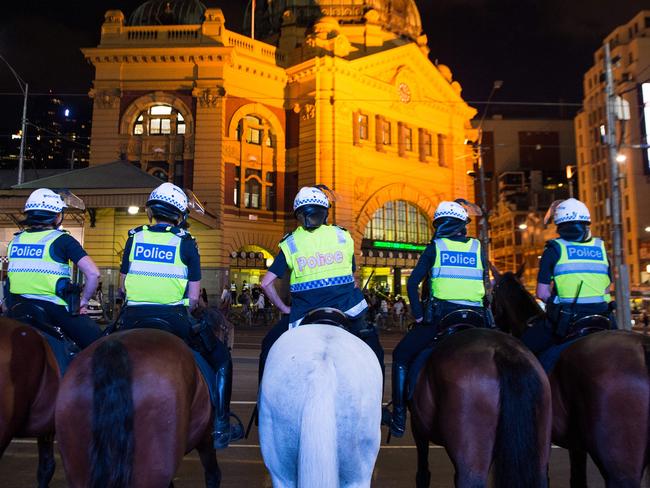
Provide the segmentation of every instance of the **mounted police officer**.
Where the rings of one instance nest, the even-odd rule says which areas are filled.
[[[611,312],[609,289],[611,284],[610,266],[603,240],[591,236],[590,227],[590,213],[585,204],[577,199],[571,198],[563,201],[556,201],[549,210],[545,219],[545,224],[553,219],[560,237],[547,242],[540,261],[536,294],[546,305],[547,317],[537,321],[525,331],[522,340],[534,353],[538,354],[565,337],[570,331],[571,324],[583,317],[591,315],[602,315],[610,318],[611,328],[616,328]]]
[[[377,356],[383,372],[383,351],[374,327],[368,327],[365,317],[368,306],[360,289],[355,285],[353,273],[356,269],[354,254],[354,242],[348,231],[335,225],[327,225],[328,210],[330,206],[328,197],[320,187],[303,187],[294,199],[294,214],[300,225],[297,229],[283,238],[279,245],[280,251],[260,284],[267,297],[284,315],[263,340],[259,370],[261,379],[267,356],[274,342],[288,329],[299,326],[304,317],[311,311],[318,308],[329,307],[342,311],[349,320],[350,329],[369,345]],[[288,271],[290,275],[291,306],[286,305],[279,296],[273,283]]]
[[[435,211],[433,223],[435,233],[431,243],[427,245],[407,282],[407,290],[416,324],[398,344],[393,353],[392,380],[392,398],[393,406],[392,417],[389,422],[392,435],[402,437],[405,431],[406,417],[406,391],[409,366],[421,351],[430,345],[440,331],[438,326],[441,320],[450,313],[460,309],[476,311],[483,319],[484,325],[491,326],[487,311],[484,305],[485,291],[483,278],[487,263],[479,240],[465,236],[470,219],[467,210],[461,203],[478,211],[477,207],[462,200],[441,202]],[[428,277],[430,281],[427,313],[424,313],[418,294],[418,285]]]
[[[196,308],[199,303],[201,271],[200,258],[195,239],[185,229],[187,225],[186,220],[189,214],[188,197],[180,188],[170,183],[164,183],[152,191],[146,205],[149,219],[155,225],[145,225],[131,230],[125,246],[121,269],[121,287],[126,296],[126,307],[122,316],[123,329],[135,328],[145,320],[152,317],[164,320],[171,325],[173,333],[192,346],[195,342],[191,332],[196,322],[188,313]],[[230,425],[230,402],[232,383],[232,361],[227,347],[213,335],[212,330],[203,330],[200,334],[202,344],[201,351],[216,372],[216,382],[219,401],[215,406],[214,445],[217,449],[228,447],[228,443],[240,439],[243,435],[241,425]]]
[[[97,267],[77,240],[66,231],[60,229],[65,209],[69,206],[60,195],[49,189],[42,188],[34,191],[28,198],[24,207],[25,219],[21,222],[27,227],[16,235],[9,244],[8,251],[9,262],[6,285],[7,307],[11,316],[11,308],[18,303],[32,303],[42,308],[53,325],[60,327],[66,335],[82,348],[86,347],[102,335],[99,327],[86,315],[88,302],[97,289],[100,273]],[[71,285],[72,269],[71,262],[77,265],[84,275],[86,281],[79,301],[79,289]],[[71,205],[76,198],[78,208],[83,208],[83,202],[70,194]],[[79,310],[74,310],[75,304],[79,304]]]

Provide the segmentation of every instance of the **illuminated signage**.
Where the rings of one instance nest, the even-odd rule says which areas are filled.
[[[376,248],[389,249],[393,250],[416,251],[423,251],[427,247],[424,245],[419,245],[407,243],[403,243],[383,241],[372,241],[372,246]]]
[[[643,152],[644,158],[644,169],[645,173],[650,174],[650,82],[641,84],[641,91],[640,89],[643,114],[642,119],[642,143],[645,144]]]

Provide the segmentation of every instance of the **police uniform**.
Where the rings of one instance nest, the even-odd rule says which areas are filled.
[[[537,321],[525,331],[522,340],[536,354],[552,346],[557,340],[566,336],[568,329],[561,319],[561,312],[569,313],[572,321],[588,315],[597,314],[609,315],[609,304],[611,297],[604,291],[611,285],[611,270],[603,241],[598,238],[592,238],[583,243],[559,238],[548,241],[540,262],[540,268],[538,274],[538,283],[548,285],[555,283],[553,294],[546,307],[547,317]],[[616,328],[613,320],[612,327]]]
[[[201,281],[200,257],[194,238],[183,229],[165,224],[158,224],[151,226],[143,226],[131,230],[126,244],[120,272],[126,276],[124,284],[127,302],[122,318],[124,329],[134,328],[139,320],[154,317],[164,319],[172,325],[174,334],[186,341],[190,339],[190,331],[192,320],[188,313],[189,300],[187,296],[187,285],[189,281]]]
[[[290,328],[298,326],[306,314],[315,309],[323,307],[331,307],[342,311],[350,320],[352,331],[358,332],[366,328],[365,316],[368,306],[361,291],[355,286],[353,274],[355,270],[354,253],[354,242],[348,231],[335,225],[322,225],[310,232],[301,226],[283,238],[279,245],[280,250],[269,271],[281,278],[286,271],[290,270],[291,312],[273,327],[262,342],[259,373],[261,378],[267,356],[274,342],[286,331]],[[373,350],[377,356],[383,371],[383,352],[375,330],[368,330],[364,340]]]
[[[82,348],[87,346],[101,336],[101,332],[97,324],[85,315],[72,315],[68,310],[67,304],[62,297],[65,288],[72,278],[72,269],[70,262],[77,263],[87,255],[81,245],[66,231],[54,229],[41,230],[37,229],[28,229],[16,234],[8,248],[9,263],[8,270],[8,308],[20,302],[32,302],[45,310],[53,325],[57,326],[76,343]]]
[[[439,321],[451,312],[461,309],[473,309],[484,315],[483,299],[485,295],[483,278],[485,259],[480,242],[476,239],[459,236],[455,237],[434,239],[423,252],[407,283],[407,288],[413,316],[417,319],[424,316],[418,293],[418,284],[430,273],[430,297],[433,297],[433,315],[426,320],[432,322],[425,326],[417,326],[407,333],[393,351],[393,363],[407,368],[423,349],[431,343],[439,331],[437,326]]]

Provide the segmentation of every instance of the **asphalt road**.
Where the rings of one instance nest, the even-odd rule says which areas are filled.
[[[260,327],[252,329],[237,329],[235,338],[234,363],[235,371],[233,401],[232,409],[247,423],[256,397],[257,385],[257,361],[259,345],[267,329]],[[250,438],[232,446],[218,455],[223,477],[222,488],[272,487],[260,454],[257,432],[253,432]],[[390,445],[383,444],[376,464],[372,486],[380,488],[402,488],[414,486],[416,463],[416,451],[412,438],[408,435],[401,439],[393,440]],[[12,443],[0,461],[0,488],[21,488],[35,486],[37,459],[37,452],[35,440],[17,440]],[[431,486],[435,488],[452,487],[454,471],[444,449],[432,446],[429,457],[432,476]],[[185,457],[175,480],[175,486],[179,488],[204,487],[202,469],[197,455],[193,453]],[[550,471],[551,487],[569,488],[569,467],[568,454],[564,449],[553,448]],[[388,372],[390,367],[390,354],[401,336],[396,333],[384,333],[382,339],[386,352]],[[589,464],[589,480],[591,488],[605,487],[594,464]],[[64,474],[59,462],[51,488],[65,488]],[[386,392],[390,391],[389,381],[386,386]],[[644,487],[650,487],[646,480]]]

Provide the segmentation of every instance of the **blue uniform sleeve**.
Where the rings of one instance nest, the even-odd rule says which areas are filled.
[[[280,279],[288,269],[286,258],[282,250],[276,256],[269,270],[271,272],[275,274]]]
[[[356,272],[356,260],[354,255],[352,258],[352,271],[353,273]]]
[[[436,249],[435,243],[431,243],[426,248],[420,257],[416,266],[413,270],[407,282],[407,292],[411,307],[411,311],[414,318],[418,319],[423,317],[423,311],[418,292],[418,286],[426,277],[435,261]]]
[[[201,280],[201,267],[198,246],[195,240],[191,238],[186,238],[182,240],[180,248],[181,260],[188,268],[188,281],[196,282]]]
[[[126,275],[129,270],[129,258],[131,251],[133,241],[133,237],[129,236],[125,244],[120,270],[120,274],[121,273]]]
[[[76,264],[80,260],[87,255],[87,253],[76,239],[70,235],[66,233],[55,239],[50,248],[50,257],[55,261],[62,263],[67,263],[71,261]]]
[[[541,258],[537,280],[539,284],[544,284],[548,285],[551,283],[555,267],[560,257],[560,251],[557,244],[552,241],[548,241]]]

